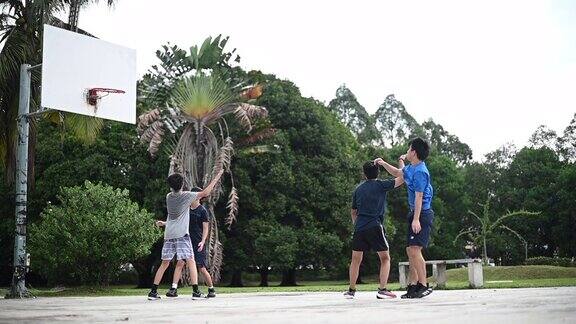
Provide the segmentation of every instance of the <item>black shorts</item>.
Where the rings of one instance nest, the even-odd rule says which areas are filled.
[[[352,250],[355,251],[363,251],[363,252],[372,250],[378,252],[384,251],[388,251],[389,249],[388,243],[386,239],[384,230],[382,226],[376,226],[354,233],[352,243]]]
[[[407,243],[408,246],[420,246],[424,248],[428,246],[434,218],[434,212],[432,209],[430,209],[421,211],[419,220],[420,220],[421,231],[417,234],[413,232],[411,224],[414,216],[414,212],[410,211],[407,216],[408,220]]]
[[[207,265],[206,258],[207,260],[206,253],[207,248],[208,247],[204,246],[202,251],[198,251],[198,246],[199,242],[197,242],[193,244],[194,249],[193,250],[195,262],[198,268],[203,268],[201,267],[207,268]]]

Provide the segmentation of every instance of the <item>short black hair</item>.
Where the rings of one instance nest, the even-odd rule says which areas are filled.
[[[203,191],[203,189],[199,187],[194,187],[189,191],[194,192],[199,192]],[[201,204],[205,202],[207,198],[205,197],[203,198],[201,198],[200,201]]]
[[[430,151],[429,145],[425,140],[419,137],[412,139],[409,143],[410,148],[415,151],[418,158],[418,159],[422,161],[426,159],[429,155],[429,149]]]
[[[168,184],[172,190],[177,191],[181,190],[183,186],[184,180],[183,176],[182,175],[178,173],[173,173],[175,174],[171,174],[167,179]]]
[[[367,179],[375,179],[378,177],[379,173],[379,169],[377,165],[375,165],[373,161],[369,161],[365,163],[364,163],[363,167],[364,175],[365,175]]]

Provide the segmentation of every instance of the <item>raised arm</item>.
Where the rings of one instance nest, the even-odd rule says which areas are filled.
[[[379,158],[378,158],[374,160],[374,164],[383,166],[389,174],[395,177],[401,177],[403,174],[402,169],[397,168],[384,161],[383,159]]]
[[[223,170],[220,170],[214,178],[210,183],[203,191],[199,192],[197,196],[199,200],[200,199],[209,196],[216,185],[220,179],[223,173]]]

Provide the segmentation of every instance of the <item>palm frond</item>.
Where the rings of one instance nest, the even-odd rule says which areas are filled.
[[[459,238],[467,234],[471,234],[476,232],[476,230],[474,229],[470,229],[468,230],[464,230],[462,231],[454,238],[453,243],[455,246]]]
[[[159,119],[160,119],[161,115],[160,113],[160,109],[156,108],[149,111],[143,114],[138,117],[137,126],[137,132],[141,137],[145,131],[148,127]]]
[[[236,218],[238,213],[239,205],[238,200],[239,202],[239,198],[236,187],[232,187],[230,192],[228,202],[227,204],[228,214],[224,224],[228,225],[229,230],[232,224],[232,223],[236,221]]]
[[[100,133],[104,123],[103,119],[98,118],[90,116],[68,113],[64,113],[64,122],[66,129],[70,130],[77,137],[81,140],[87,143],[93,143],[97,137]]]
[[[172,106],[179,107],[182,113],[190,117],[197,119],[202,119],[218,108],[230,102],[234,97],[228,86],[216,76],[209,76],[199,75],[192,77],[186,78],[179,82],[172,94],[171,100]]]
[[[541,214],[540,212],[532,212],[523,210],[519,210],[519,211],[508,212],[508,213],[504,215],[499,218],[490,226],[490,230],[497,228],[501,225],[503,221],[509,218],[519,216],[537,216]]]
[[[475,213],[469,210],[468,213],[473,216],[479,220],[481,227],[484,223],[484,221]]]
[[[240,146],[250,145],[264,140],[267,139],[271,138],[276,135],[277,131],[277,129],[269,127],[264,129],[263,129],[249,136],[239,139],[236,144]]]
[[[214,165],[214,172],[218,172],[220,170],[229,170],[230,168],[232,157],[234,153],[233,142],[231,138],[227,137],[224,143],[220,149],[219,155]]]
[[[518,239],[524,243],[526,243],[526,241],[522,235],[521,235],[516,231],[504,225],[500,225],[500,228],[508,231],[515,235]]]

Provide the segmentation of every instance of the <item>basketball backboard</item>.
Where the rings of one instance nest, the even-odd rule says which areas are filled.
[[[41,103],[42,107],[134,124],[136,120],[136,84],[137,80],[136,63],[136,51],[98,39],[44,24],[42,71],[42,80]]]

